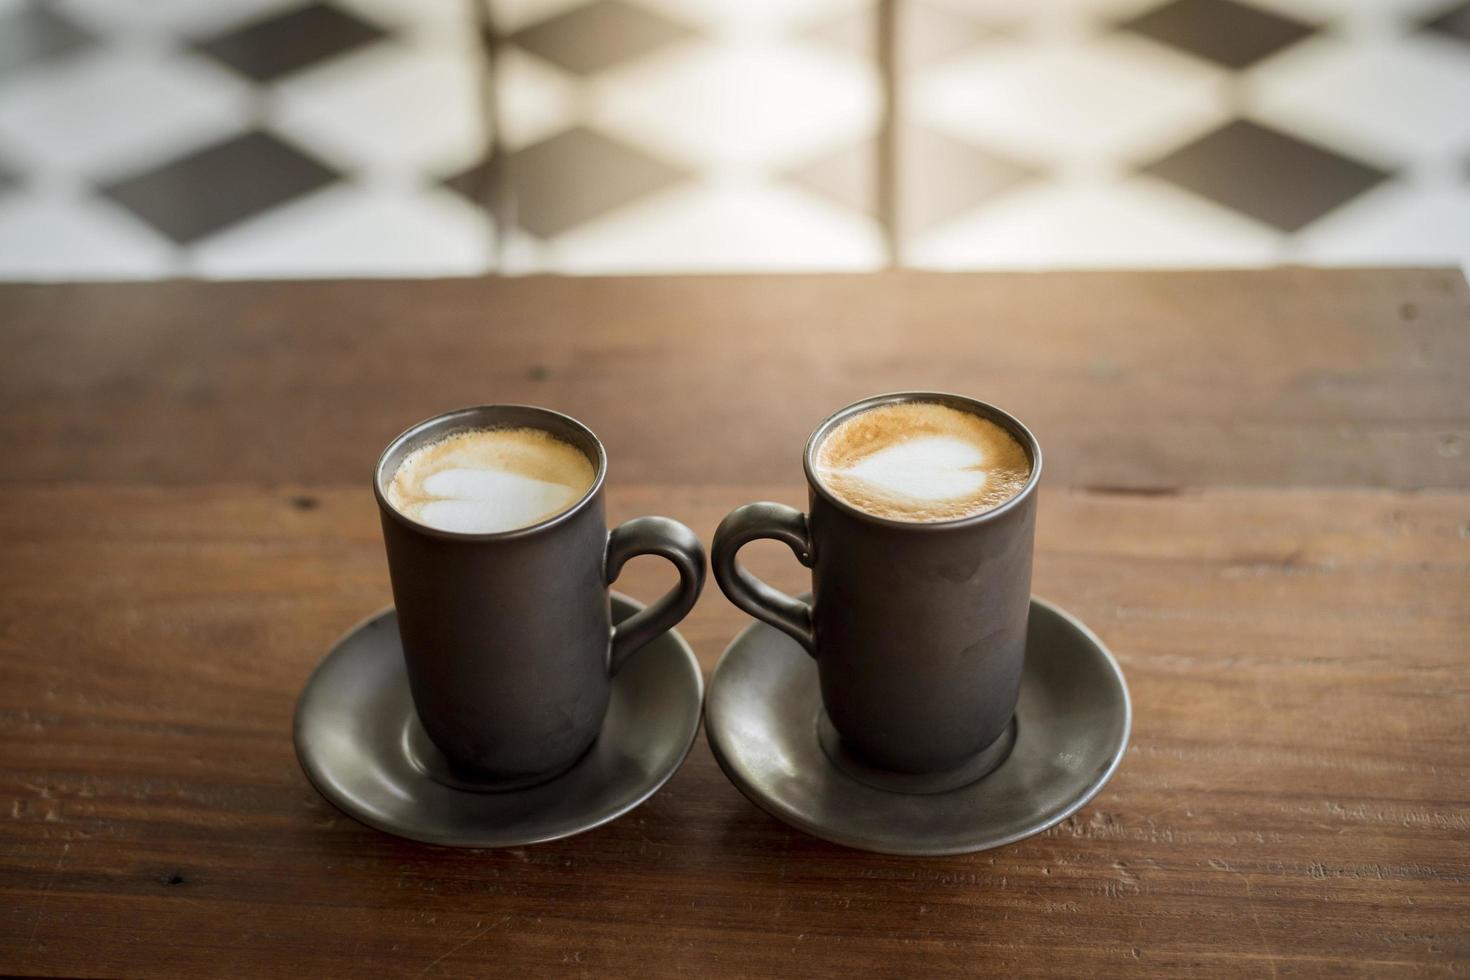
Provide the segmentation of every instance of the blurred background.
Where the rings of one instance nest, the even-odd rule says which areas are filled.
[[[1314,264],[1456,264],[1470,263],[1470,0],[493,0],[0,0],[0,279],[311,277],[875,269],[890,265],[946,269]]]

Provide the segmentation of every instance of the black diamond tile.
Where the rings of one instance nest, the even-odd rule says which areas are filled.
[[[21,182],[21,174],[0,156],[0,195]]]
[[[1121,24],[1119,28],[1140,34],[1232,69],[1244,68],[1315,33],[1313,26],[1234,0],[1173,0]]]
[[[922,128],[906,128],[898,150],[897,200],[899,233],[905,237],[916,235],[949,220],[1010,189],[1036,174],[1031,168],[1010,159]],[[872,215],[876,210],[876,148],[871,139],[814,160],[785,174],[787,180],[837,203]]]
[[[267,82],[386,37],[383,31],[327,3],[314,3],[278,16],[255,22],[199,44],[197,48],[256,81]]]
[[[645,56],[663,47],[695,36],[695,31],[646,9],[615,0],[597,0],[590,4],[527,27],[510,36],[510,40],[529,51],[568,70],[581,75],[591,75],[627,61]]]
[[[340,175],[267,134],[253,132],[210,147],[161,167],[103,188],[102,192],[180,244],[189,243],[333,182]]]
[[[1425,27],[1454,37],[1470,44],[1470,2],[1464,2],[1446,9],[1426,22]]]
[[[472,166],[443,180],[445,186],[457,192],[478,206],[489,209],[492,202],[494,179],[491,174],[488,159],[483,159]]]
[[[517,225],[539,238],[551,238],[575,226],[674,185],[689,175],[679,168],[586,128],[576,128],[509,155],[506,162]],[[480,204],[477,191],[487,183],[485,162],[449,179],[446,184]]]
[[[877,214],[877,171],[874,140],[865,140],[859,143],[841,148],[805,162],[782,175],[788,182],[838,205],[873,216]]]
[[[906,235],[916,234],[956,217],[1035,175],[1030,168],[1009,158],[927,130],[913,129],[906,133],[899,152],[898,208],[901,232]]]
[[[1142,171],[1283,230],[1296,231],[1383,181],[1389,173],[1252,122],[1236,120],[1144,167]]]
[[[0,70],[1,74],[86,47],[93,41],[91,35],[55,10],[52,3],[33,2],[8,15],[0,16]]]

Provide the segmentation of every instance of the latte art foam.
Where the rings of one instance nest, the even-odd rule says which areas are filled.
[[[929,402],[904,402],[878,406],[842,421],[825,438],[818,449],[814,465],[819,480],[840,499],[862,511],[891,520],[925,522],[952,520],[976,515],[1000,505],[1022,491],[1030,476],[1032,466],[1022,446],[1008,431],[990,420],[941,404]]]
[[[577,448],[538,428],[466,430],[414,450],[403,459],[387,487],[387,500],[397,511],[429,527],[460,533],[495,533],[529,526],[568,509],[583,496],[596,478],[593,463]]]

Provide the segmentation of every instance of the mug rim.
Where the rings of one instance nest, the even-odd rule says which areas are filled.
[[[976,398],[949,392],[917,390],[904,390],[870,396],[842,407],[818,424],[807,440],[803,454],[803,468],[809,488],[826,502],[847,515],[878,526],[906,530],[936,532],[980,525],[998,519],[1018,507],[1034,493],[1042,472],[1042,455],[1039,443],[1032,432],[1016,417],[994,405]],[[1019,441],[1031,461],[1031,473],[1024,486],[1015,494],[1000,505],[973,515],[939,521],[904,521],[874,515],[843,500],[822,483],[815,473],[815,453],[826,435],[838,424],[852,416],[882,405],[925,402],[950,406],[987,419],[1003,427]]]
[[[568,521],[587,507],[604,485],[607,469],[607,454],[602,442],[590,428],[570,415],[540,406],[512,403],[490,403],[449,410],[414,423],[391,440],[380,454],[373,470],[373,489],[380,511],[416,533],[447,540],[469,542],[507,541],[525,538],[547,531]],[[436,435],[441,438],[458,431],[497,428],[492,419],[486,423],[455,426],[453,422],[491,415],[503,415],[508,412],[542,417],[583,436],[595,451],[595,473],[593,481],[578,500],[566,508],[536,523],[499,532],[460,532],[433,527],[400,512],[388,501],[385,490],[385,469],[390,457],[430,428],[442,426],[444,431]],[[556,427],[531,424],[499,427],[537,427],[557,436]]]

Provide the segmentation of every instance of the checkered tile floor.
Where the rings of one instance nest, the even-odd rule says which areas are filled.
[[[882,114],[872,0],[493,0],[493,67],[471,0],[0,0],[0,279],[483,274],[490,271],[596,273],[721,270],[874,269],[889,261],[879,211],[877,134]],[[900,0],[895,235],[902,264],[935,268],[1470,263],[1470,0]],[[487,162],[493,125],[502,165]]]

